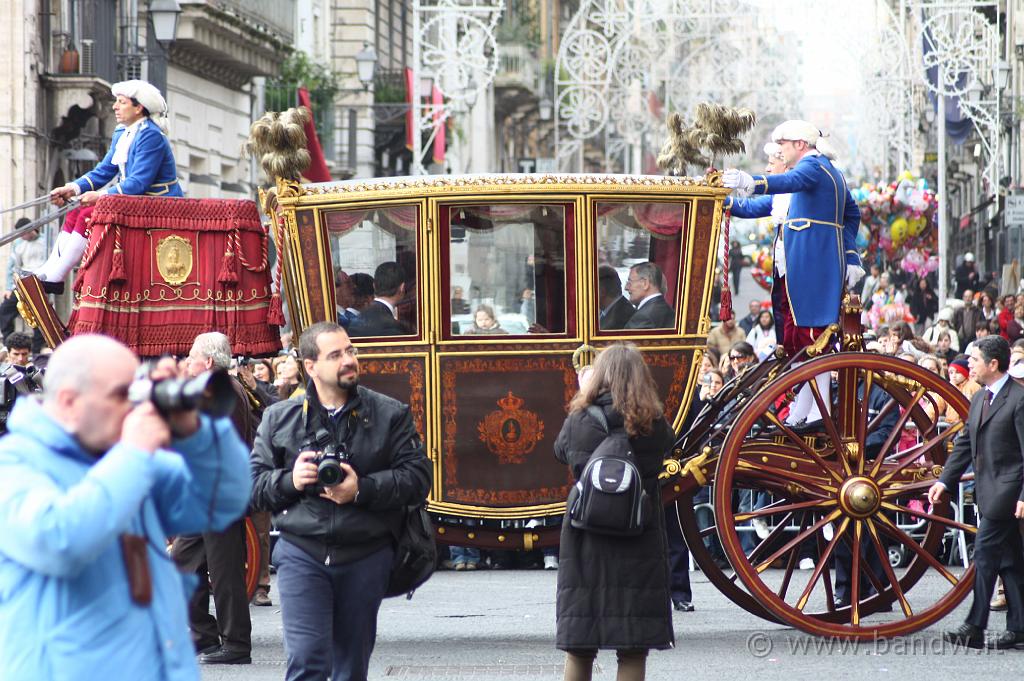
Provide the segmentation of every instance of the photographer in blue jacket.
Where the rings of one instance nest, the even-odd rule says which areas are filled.
[[[9,434],[0,440],[0,631],[0,668],[6,681],[46,679],[171,680],[199,678],[186,616],[186,600],[195,578],[180,574],[166,554],[166,539],[172,535],[224,528],[244,513],[250,491],[247,451],[227,418],[211,418],[182,401],[184,408],[159,411],[151,400],[134,404],[129,398],[139,361],[127,347],[105,336],[86,335],[70,338],[55,351],[48,365],[42,400],[20,399],[10,417]]]

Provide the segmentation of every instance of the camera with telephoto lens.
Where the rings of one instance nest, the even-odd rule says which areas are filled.
[[[149,378],[153,367],[143,364],[139,369],[134,380],[129,389],[129,400],[137,405],[148,400],[153,403],[159,412],[165,417],[172,412],[196,410],[215,418],[227,416],[232,413],[237,399],[236,393],[231,383],[232,379],[226,370],[219,369],[205,372],[194,378],[171,378],[156,380]]]
[[[7,421],[16,400],[20,397],[42,392],[42,383],[44,371],[30,364],[24,367],[8,363],[0,364],[0,435],[7,433]]]

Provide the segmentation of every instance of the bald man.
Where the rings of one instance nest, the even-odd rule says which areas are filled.
[[[84,335],[69,339],[51,355],[41,401],[26,398],[17,402],[8,422],[9,434],[0,440],[0,633],[0,667],[8,681],[48,678],[117,680],[138,679],[198,680],[199,674],[189,636],[183,578],[164,552],[168,536],[225,528],[244,512],[250,489],[246,450],[228,419],[213,420],[192,410],[163,418],[149,401],[134,406],[127,398],[139,360],[123,345],[104,336]]]

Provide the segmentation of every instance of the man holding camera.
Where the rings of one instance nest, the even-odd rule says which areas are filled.
[[[189,602],[189,622],[200,664],[247,664],[251,662],[251,623],[245,579],[246,548],[244,518],[239,518],[222,532],[207,532],[200,535],[184,535],[176,538],[170,554],[181,569],[198,575],[199,585]],[[185,364],[188,377],[193,378],[212,370],[228,371],[232,357],[230,340],[223,333],[209,332],[196,337]],[[247,393],[236,379],[232,378],[231,383],[236,399],[231,419],[240,438],[251,448],[254,439],[255,423]],[[216,611],[216,618],[208,612],[211,589]]]
[[[10,417],[10,434],[0,440],[0,653],[0,668],[6,681],[46,679],[102,680],[138,679],[199,680],[188,631],[182,577],[163,549],[168,535],[226,527],[244,511],[251,486],[245,470],[245,448],[226,419],[214,419],[189,408],[161,414],[149,399],[135,405],[128,399],[139,360],[126,347],[111,338],[82,334],[63,343],[50,358],[42,400],[19,399]]]
[[[273,554],[277,568],[289,681],[306,680],[365,681],[375,640],[377,613],[386,588],[405,507],[423,501],[429,489],[431,468],[407,405],[359,385],[357,352],[344,328],[332,322],[320,322],[304,330],[299,342],[300,357],[311,381],[305,396],[282,401],[265,410],[251,458],[254,485],[252,507],[273,511],[280,536]]]

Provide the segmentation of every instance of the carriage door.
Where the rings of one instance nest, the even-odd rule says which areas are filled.
[[[560,514],[570,486],[567,468],[552,456],[554,442],[564,420],[566,405],[577,389],[571,354],[581,343],[580,323],[577,317],[577,270],[575,262],[575,219],[582,205],[575,197],[551,196],[528,198],[517,196],[484,201],[436,203],[440,303],[437,308],[434,401],[439,407],[434,431],[439,433],[431,510],[460,517],[509,520],[508,528],[531,518]]]
[[[697,319],[706,287],[710,243],[694,243],[694,201],[675,201],[657,196],[631,200],[618,196],[590,198],[586,269],[587,289],[591,296],[585,320],[585,336],[589,345],[599,348],[619,340],[629,340],[640,347],[659,387],[669,422],[680,429],[693,380],[691,369],[695,354],[706,345],[706,333]],[[699,201],[699,208],[714,212],[714,201]]]

